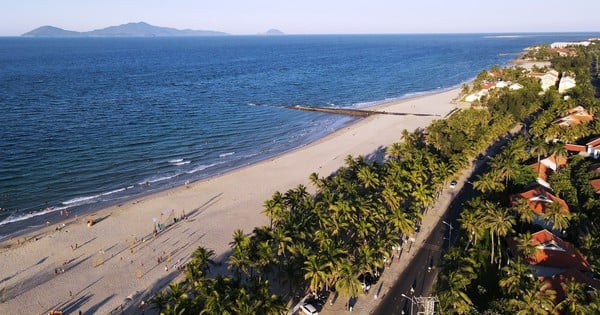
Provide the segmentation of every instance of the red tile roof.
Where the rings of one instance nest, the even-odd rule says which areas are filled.
[[[592,186],[594,190],[597,194],[600,194],[600,179],[593,179],[595,180],[591,180],[590,183]]]
[[[570,279],[579,283],[590,286],[597,289],[600,288],[600,281],[597,280],[579,271],[574,268],[571,268],[562,273],[558,274],[548,277],[543,277],[539,279],[545,282],[545,288],[554,290],[556,294],[555,304],[565,299],[565,292],[566,286],[565,282]]]
[[[550,175],[553,174],[553,170],[549,168],[545,165],[542,163],[535,163],[531,165],[531,166],[538,177],[539,178],[547,182]]]
[[[569,126],[576,125],[594,120],[594,116],[589,113],[586,109],[581,106],[576,107],[568,110],[565,116],[558,119],[554,121],[555,124],[559,124]]]
[[[564,156],[557,156],[556,154],[553,154],[541,161],[543,162],[548,161],[552,163],[558,167],[559,168],[561,168],[567,165],[568,161],[566,157]],[[555,171],[557,170],[552,169]]]
[[[593,172],[600,173],[600,163],[596,163],[596,164],[591,165],[589,169],[589,172]]]
[[[515,201],[516,199],[521,198],[528,199],[528,203],[531,209],[538,214],[542,214],[546,212],[546,207],[552,202],[558,202],[562,207],[561,212],[570,212],[568,206],[564,200],[551,194],[547,189],[541,186],[536,187],[536,188],[511,196],[511,201]]]
[[[595,139],[590,141],[591,142],[586,143],[587,146],[591,146],[594,147],[598,145],[600,145],[600,137],[599,137]]]
[[[572,244],[559,238],[549,231],[545,229],[532,234],[531,244],[537,248],[536,252],[531,256],[526,258],[526,259],[530,265],[565,269],[569,269],[573,268],[577,270],[585,272],[591,270],[590,265],[578,249]]]
[[[488,90],[494,87],[495,87],[495,83],[491,82],[486,82],[481,85],[481,89],[484,90]]]
[[[587,150],[586,146],[581,145],[569,144],[565,144],[564,146],[566,150],[576,152],[586,152]]]

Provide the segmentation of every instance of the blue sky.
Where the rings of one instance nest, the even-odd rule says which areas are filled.
[[[294,1],[278,0],[175,0],[168,1],[149,0],[2,0],[0,7],[0,36],[13,36],[21,34],[43,25],[51,25],[70,30],[87,31],[108,26],[141,21],[160,26],[222,31],[234,34],[256,34],[275,27],[289,34],[354,34],[377,33],[458,33],[491,32],[495,33],[516,32],[555,32],[600,31],[600,0],[503,0],[499,1],[471,0],[301,0]]]

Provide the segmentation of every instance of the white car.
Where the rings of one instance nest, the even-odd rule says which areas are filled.
[[[457,184],[457,181],[456,180],[452,180],[450,183],[450,188],[455,188]]]
[[[307,303],[302,305],[301,305],[300,309],[302,310],[304,314],[309,315],[318,315],[318,313],[316,309],[312,304]]]

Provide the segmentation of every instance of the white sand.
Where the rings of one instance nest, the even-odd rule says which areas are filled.
[[[248,234],[256,226],[268,224],[268,218],[261,213],[263,202],[278,190],[282,192],[301,184],[311,187],[307,177],[314,171],[325,177],[342,166],[347,155],[368,155],[400,140],[402,129],[412,131],[419,127],[425,127],[434,119],[440,119],[455,107],[451,101],[458,96],[459,88],[441,93],[382,105],[376,107],[384,111],[436,114],[440,117],[377,115],[360,121],[313,143],[283,155],[209,179],[144,197],[119,206],[110,207],[96,212],[94,218],[104,218],[92,227],[87,227],[84,217],[56,232],[56,223],[43,230],[39,240],[16,245],[16,240],[5,241],[0,245],[12,244],[12,248],[0,250],[0,303],[0,314],[37,314],[60,308],[68,313],[79,311],[104,314],[119,306],[129,295],[144,294],[178,275],[174,267],[178,260],[187,261],[192,251],[200,245],[216,251],[218,261],[223,261],[228,253],[234,229],[242,229]],[[161,212],[173,208],[177,216],[185,211],[189,216],[188,220],[173,225],[153,239],[153,218],[161,220]],[[164,263],[157,265],[157,259],[164,251],[170,258],[166,272]],[[130,243],[135,240],[145,239],[130,250]],[[65,269],[64,273],[55,274],[56,267]],[[78,249],[71,249],[77,243]],[[164,221],[169,213],[162,216]]]

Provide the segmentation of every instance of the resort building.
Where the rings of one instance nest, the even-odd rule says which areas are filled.
[[[573,280],[585,285],[588,290],[594,290],[600,287],[600,281],[593,278],[593,274],[591,266],[584,255],[571,243],[563,240],[549,231],[545,229],[532,234],[530,244],[533,248],[533,252],[530,256],[524,257],[522,253],[518,249],[515,240],[511,239],[507,239],[510,260],[518,255],[522,256],[533,270],[532,276],[547,284],[546,288],[552,289],[557,292],[556,302],[562,301],[565,297],[565,290],[564,283],[568,280],[573,281]]]
[[[563,75],[561,79],[560,80],[558,88],[558,92],[562,94],[576,86],[576,82],[574,78],[566,75]]]
[[[551,207],[555,203],[559,204],[560,209],[559,212],[564,213],[570,213],[567,203],[562,199],[552,194],[549,189],[543,186],[539,186],[511,196],[511,203],[515,204],[518,199],[526,199],[531,210],[536,213],[536,217],[532,220],[532,224],[537,225],[543,228],[552,230],[553,222],[545,218],[546,213],[550,212]],[[553,231],[558,233],[562,231]]]
[[[465,97],[465,101],[471,103],[477,100],[481,100],[483,97],[488,95],[489,94],[489,90],[496,88],[496,84],[492,82],[485,82],[481,84],[481,89],[478,91],[474,93],[470,94]]]
[[[555,42],[551,44],[550,45],[551,48],[565,48],[571,46],[582,46],[586,47],[590,45],[591,44],[590,41],[583,41],[579,42]]]
[[[536,182],[549,189],[551,189],[548,179],[550,175],[555,173],[561,168],[567,165],[567,157],[559,157],[554,154],[542,160],[541,159],[539,163],[535,163],[531,165],[533,169],[537,176]]]
[[[559,80],[559,75],[557,71],[555,70],[550,70],[549,72],[543,73],[533,72],[528,74],[529,77],[537,78],[541,80],[540,81],[541,87],[544,92],[548,90],[551,86],[556,86],[556,84]]]
[[[564,146],[567,151],[574,152],[578,152],[582,155],[591,157],[595,159],[600,158],[600,136],[588,142],[584,145],[570,144],[565,144]]]
[[[571,109],[566,112],[564,116],[554,121],[553,124],[557,124],[561,126],[572,126],[580,124],[589,122],[593,120],[594,116],[587,111],[586,109],[581,106],[576,107]]]
[[[509,90],[514,91],[519,90],[523,88],[523,85],[522,85],[518,83],[514,83],[509,86]]]

